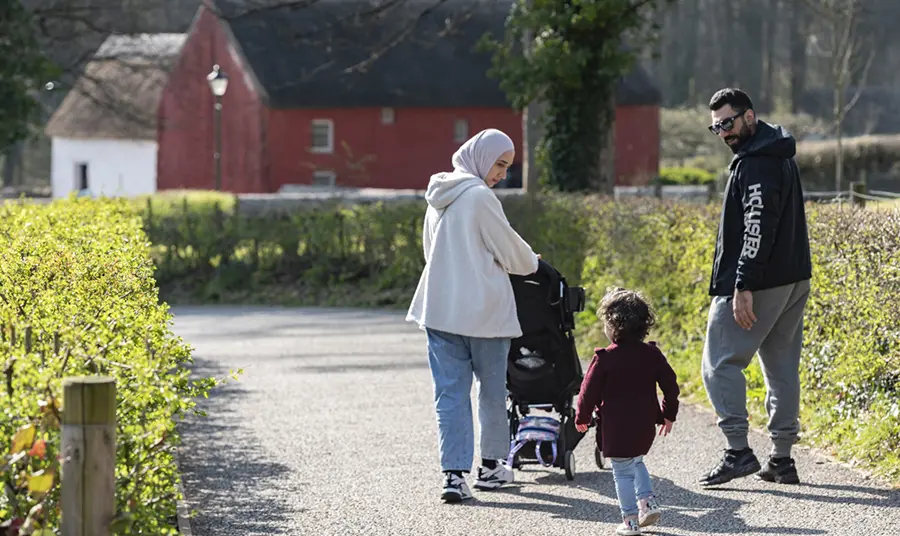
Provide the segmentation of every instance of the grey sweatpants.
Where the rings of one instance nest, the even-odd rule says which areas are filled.
[[[733,317],[733,296],[717,296],[713,298],[708,317],[707,335],[702,358],[702,376],[710,400],[718,416],[718,424],[726,437],[730,449],[740,450],[748,446],[748,412],[746,408],[746,384],[743,372],[749,365],[754,355],[758,352],[767,390],[765,403],[769,419],[768,428],[773,445],[772,456],[787,457],[798,438],[800,389],[799,365],[802,345],[803,315],[810,291],[810,281],[806,280],[798,283],[753,292],[753,309],[757,321],[749,331],[741,328]]]

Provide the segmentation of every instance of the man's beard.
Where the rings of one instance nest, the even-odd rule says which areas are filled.
[[[723,139],[735,155],[740,148],[752,135],[749,125],[743,124],[739,132],[734,135],[727,136]]]

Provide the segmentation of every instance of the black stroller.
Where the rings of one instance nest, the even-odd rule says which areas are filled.
[[[530,463],[563,468],[568,480],[573,480],[575,473],[574,450],[585,434],[576,430],[574,422],[575,410],[572,398],[578,394],[583,378],[583,372],[573,333],[575,325],[574,315],[585,308],[585,293],[583,287],[569,287],[564,277],[547,262],[540,260],[538,271],[530,276],[510,276],[523,335],[512,342],[508,359],[507,387],[509,392],[508,403],[511,442],[508,462],[514,469]],[[532,408],[558,412],[560,418],[530,415]],[[594,458],[598,466],[603,467],[602,453],[597,451]]]

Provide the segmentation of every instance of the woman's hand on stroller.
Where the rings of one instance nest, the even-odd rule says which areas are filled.
[[[664,424],[660,426],[658,435],[663,436],[667,436],[672,430],[674,423],[668,419],[664,419]]]
[[[587,424],[576,424],[575,427],[577,431],[583,433],[587,432],[589,425]]]

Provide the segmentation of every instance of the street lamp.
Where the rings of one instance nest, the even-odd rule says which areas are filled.
[[[215,151],[214,155],[215,171],[215,186],[217,191],[221,189],[221,113],[222,107],[221,100],[226,92],[228,84],[228,78],[217,63],[208,75],[207,80],[211,91],[215,98],[214,128],[215,134]]]

